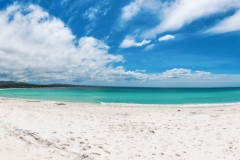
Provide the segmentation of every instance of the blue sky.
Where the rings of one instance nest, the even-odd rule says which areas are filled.
[[[189,87],[193,86],[200,87],[205,86],[209,87],[224,86],[240,86],[240,0],[217,0],[213,1],[205,0],[198,1],[186,0],[123,0],[119,1],[113,0],[87,0],[83,1],[77,0],[23,0],[19,1],[7,0],[0,0],[0,80],[10,80],[37,83],[68,83],[92,85],[146,86],[157,87]]]

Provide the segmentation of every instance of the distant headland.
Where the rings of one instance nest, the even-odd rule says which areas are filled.
[[[0,81],[0,88],[37,88],[52,87],[91,87],[89,86],[78,85],[64,84],[33,84],[22,82],[6,81]]]

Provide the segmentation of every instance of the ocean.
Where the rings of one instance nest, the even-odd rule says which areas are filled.
[[[136,104],[173,104],[203,104],[236,103],[240,102],[240,88],[144,88],[104,87],[81,87],[77,88],[40,88],[18,89],[0,89],[0,97],[14,98],[29,99],[41,100],[54,101],[69,102],[86,103],[107,103]]]

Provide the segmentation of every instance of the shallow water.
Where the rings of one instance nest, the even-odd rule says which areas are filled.
[[[231,103],[240,102],[240,88],[197,88],[199,89],[193,88],[131,88],[109,87],[80,87],[78,88],[51,88],[17,89],[8,89],[0,90],[0,97],[16,98],[31,99],[43,100],[58,101],[73,102],[88,103],[110,103],[145,104],[196,104]]]

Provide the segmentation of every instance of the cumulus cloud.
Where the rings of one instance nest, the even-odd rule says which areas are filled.
[[[130,36],[127,36],[123,41],[120,46],[122,48],[138,47],[140,47],[150,43],[152,41],[150,40],[145,40],[145,39],[141,42],[136,42],[134,38]]]
[[[113,77],[120,79],[130,79],[143,78],[138,73],[125,71],[123,67],[119,66],[114,68],[110,65],[116,62],[121,62],[124,60],[122,55],[109,54],[108,51],[109,47],[103,42],[93,37],[83,37],[78,40],[64,24],[61,20],[51,16],[41,8],[34,5],[30,5],[25,7],[15,4],[0,12],[0,58],[1,56],[0,70],[1,78],[23,81],[40,81],[57,80],[82,81],[88,79],[97,79],[112,80]]]
[[[166,41],[175,39],[175,36],[171,35],[166,35],[161,37],[157,40],[160,41]]]
[[[119,66],[113,67],[115,62],[123,62],[124,60],[123,55],[110,54],[108,53],[109,47],[104,42],[93,37],[81,37],[78,41],[76,38],[68,27],[66,27],[62,21],[56,18],[51,16],[41,8],[35,5],[31,5],[24,7],[15,4],[0,12],[0,56],[1,60],[0,67],[0,76],[2,80],[9,80],[38,82],[43,81],[65,81],[78,82],[88,80],[112,81],[129,80],[138,80],[142,81],[168,79],[169,78],[181,78],[185,77],[194,78],[205,78],[211,75],[210,73],[202,71],[193,71],[185,69],[177,69],[169,70],[163,73],[155,74],[148,74],[138,70],[134,71],[126,71],[123,66]],[[142,46],[150,43],[150,41],[144,40],[138,43],[130,37],[127,37],[127,42],[121,46]]]
[[[142,73],[147,71],[145,70],[136,70],[136,72],[142,72]]]
[[[162,73],[162,76],[165,78],[210,78],[211,73],[210,72],[198,71],[194,71],[187,69],[179,68],[175,68],[171,70],[168,70]]]
[[[235,9],[240,8],[240,5],[239,0],[215,0],[211,1],[207,0],[196,1],[188,0],[177,0],[173,1],[163,2],[159,10],[158,14],[160,23],[155,27],[143,33],[143,37],[148,38],[167,31],[173,31],[177,30],[181,28],[185,25],[189,24],[198,19],[201,18],[215,14],[225,12],[231,9]]]
[[[235,13],[235,14],[231,16],[226,18],[217,24],[217,25],[210,29],[205,32],[210,33],[223,33],[236,31],[240,31],[240,9],[239,11]]]

